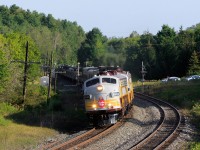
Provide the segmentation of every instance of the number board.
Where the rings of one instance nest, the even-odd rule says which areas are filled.
[[[121,82],[121,86],[127,86],[127,80],[125,79],[123,79],[119,82]]]

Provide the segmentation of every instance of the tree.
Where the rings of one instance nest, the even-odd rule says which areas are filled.
[[[140,62],[142,62],[143,61],[147,71],[148,71],[147,78],[151,79],[153,78],[157,78],[156,74],[152,72],[155,72],[156,70],[155,71],[156,61],[156,50],[154,46],[153,45],[155,44],[155,40],[153,36],[153,35],[148,32],[147,32],[142,35],[141,36],[139,42],[140,46],[139,55]]]
[[[108,41],[108,43],[109,46],[112,46],[113,50],[114,53],[121,54],[125,54],[125,43],[124,39],[121,38],[119,39],[114,38]]]
[[[130,35],[129,37],[131,38],[136,37],[140,36],[139,35],[136,31],[133,31]]]
[[[28,61],[37,62],[41,61],[40,60],[40,52],[38,48],[32,39],[28,36],[18,33],[11,33],[13,34],[8,34],[6,35],[7,43],[8,46],[7,47],[6,57],[9,61],[9,68],[10,80],[7,84],[8,87],[13,85],[14,84],[19,87],[22,86],[22,83],[21,83],[23,75],[24,65],[23,63],[19,63],[24,61],[25,54],[26,50],[26,46],[27,40],[29,43],[29,52]],[[30,64],[28,68],[28,80],[31,81],[35,80],[40,74],[40,68],[38,65]],[[11,76],[14,72],[15,76]],[[16,63],[11,63],[13,61]]]
[[[141,61],[139,60],[139,56],[138,51],[139,53],[140,48],[138,43],[137,43],[133,45],[132,46],[127,48],[126,51],[126,59],[124,67],[125,69],[130,71],[132,75],[137,76],[139,77],[140,75],[140,71]]]
[[[22,80],[23,76],[24,66],[22,62],[24,61],[25,53],[26,42],[29,41],[29,54],[28,61],[37,62],[40,60],[40,52],[39,50],[33,41],[30,37],[22,34],[16,33],[11,33],[13,34],[8,34],[4,35],[0,34],[0,92],[1,100],[4,100],[8,102],[13,102],[20,99],[22,90]],[[40,74],[40,68],[38,65],[31,64],[28,68],[28,76],[27,81],[31,82],[37,79]]]
[[[195,33],[195,36],[196,48],[197,52],[200,52],[200,24],[195,28],[194,32],[195,31],[194,35]]]
[[[184,76],[186,75],[188,70],[188,66],[189,60],[192,54],[194,49],[195,49],[195,45],[194,32],[190,30],[186,30],[184,31],[181,27],[177,35],[176,40],[177,48],[180,53],[179,54],[179,58],[177,62],[177,66],[176,69],[179,74],[177,75],[180,76]]]
[[[200,74],[200,65],[197,53],[196,52],[195,50],[192,54],[190,59],[189,62],[188,75]]]
[[[8,59],[6,57],[7,53],[6,55],[6,49],[4,45],[5,45],[7,41],[6,40],[0,33],[0,93],[2,92],[5,87],[6,80],[8,80],[8,66],[7,68],[8,63]]]
[[[179,52],[177,49],[175,41],[176,36],[176,32],[171,28],[167,25],[163,25],[162,28],[162,30],[157,33],[156,38],[157,43],[155,47],[156,47],[156,56],[158,61],[157,62],[157,70],[159,70],[160,77],[164,77],[172,75],[177,75],[176,67],[177,61],[179,57]]]
[[[101,32],[98,28],[93,28],[92,31],[90,31],[87,33],[85,42],[82,43],[81,47],[78,51],[78,59],[81,64],[84,64],[88,59],[88,61],[92,61],[92,65],[96,66],[101,65],[103,65],[100,63],[102,63],[101,59],[105,52],[105,36],[104,38]]]

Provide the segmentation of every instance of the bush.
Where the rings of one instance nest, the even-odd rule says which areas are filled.
[[[15,107],[8,103],[0,103],[0,115],[4,116],[17,112],[17,109]]]
[[[200,143],[196,142],[192,143],[192,145],[190,147],[191,150],[199,150],[200,148]]]
[[[1,125],[5,126],[9,124],[10,121],[4,118],[4,116],[6,116],[14,113],[17,112],[17,109],[10,104],[6,103],[0,103],[0,125]]]
[[[200,103],[196,103],[193,107],[191,112],[194,117],[193,118],[194,122],[200,131]]]
[[[49,110],[60,111],[63,109],[62,106],[62,101],[56,96],[54,97],[52,97],[49,105]]]
[[[5,119],[3,116],[0,116],[0,126],[7,126],[8,125],[10,121]]]

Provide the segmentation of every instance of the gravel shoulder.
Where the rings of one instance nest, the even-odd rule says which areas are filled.
[[[132,118],[127,119],[125,124],[117,130],[107,136],[92,144],[88,146],[85,150],[111,150],[118,149],[120,150],[129,149],[130,146],[135,143],[142,139],[148,134],[155,128],[160,117],[159,111],[150,103],[137,99],[136,100],[135,98],[132,112]]]
[[[131,145],[132,145],[136,143],[142,139],[151,132],[156,127],[160,117],[159,111],[158,110],[152,103],[148,102],[138,99],[134,99],[132,112],[132,118],[130,118],[126,119],[126,123],[124,125],[107,136],[100,139],[94,143],[92,143],[83,150],[120,150],[129,149]],[[181,127],[181,131],[179,135],[166,149],[175,150],[179,149],[184,150],[188,149],[188,143],[194,141],[197,139],[197,135],[195,127],[190,124],[190,118],[186,117],[185,118],[185,124]],[[59,134],[52,138],[48,138],[42,143],[37,147],[41,147],[41,146],[51,142],[54,141],[54,142],[62,139],[67,140],[72,138],[85,132],[87,131],[85,130],[79,132],[75,134]]]

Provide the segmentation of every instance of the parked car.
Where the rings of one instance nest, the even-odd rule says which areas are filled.
[[[189,76],[185,78],[183,78],[187,81],[196,80],[200,79],[200,75],[193,75]]]
[[[169,78],[165,78],[160,81],[162,82],[166,82],[174,81],[178,81],[182,80],[178,77],[167,77]]]
[[[167,82],[168,80],[168,78],[165,78],[160,81],[162,82]]]
[[[178,77],[170,77],[169,76],[168,81],[180,81],[180,78]]]

